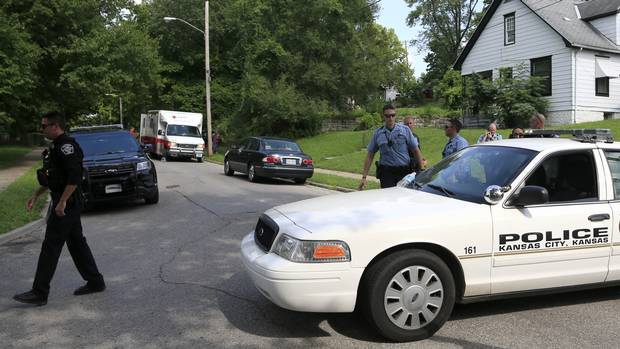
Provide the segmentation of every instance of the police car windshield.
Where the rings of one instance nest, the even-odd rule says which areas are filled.
[[[137,152],[139,148],[137,141],[127,133],[102,133],[98,134],[77,134],[73,135],[83,150],[85,156],[127,153]]]
[[[167,135],[170,136],[176,136],[197,137],[201,138],[201,135],[197,127],[193,126],[183,125],[168,125],[167,130]]]
[[[288,151],[299,152],[301,151],[299,147],[296,143],[288,141],[278,140],[264,140],[264,148],[265,150],[274,151]]]
[[[536,154],[535,151],[517,148],[494,146],[480,146],[478,147],[470,147],[444,159],[431,168],[419,174],[415,179],[416,189],[436,194],[450,196],[457,199],[484,204],[484,190],[491,185],[507,186],[515,178]]]

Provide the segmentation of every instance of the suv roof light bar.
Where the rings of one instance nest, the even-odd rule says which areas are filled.
[[[591,143],[599,142],[612,143],[614,142],[613,134],[610,129],[597,128],[593,129],[587,129],[564,129],[563,130],[557,129],[528,129],[524,131],[524,135],[529,138],[534,137],[557,137],[561,135],[572,135],[576,141]]]
[[[122,130],[124,125],[120,124],[111,124],[109,125],[102,125],[86,126],[72,127],[70,130],[71,133],[78,132],[94,132],[106,130]]]

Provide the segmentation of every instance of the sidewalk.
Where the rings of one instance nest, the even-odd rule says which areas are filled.
[[[6,189],[9,185],[35,165],[35,164],[41,160],[41,154],[44,148],[35,148],[21,159],[7,168],[0,169],[0,191]]]
[[[327,169],[319,168],[314,167],[314,172],[319,173],[339,176],[342,177],[350,178],[358,180],[361,180],[362,176],[361,174],[347,172],[331,170]],[[367,177],[367,181],[371,181],[379,183],[379,180],[373,176],[369,175]]]

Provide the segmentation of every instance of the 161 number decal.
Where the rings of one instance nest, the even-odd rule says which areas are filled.
[[[465,247],[464,250],[465,254],[469,255],[470,254],[475,254],[476,252],[476,247],[474,246],[467,246],[469,247]]]

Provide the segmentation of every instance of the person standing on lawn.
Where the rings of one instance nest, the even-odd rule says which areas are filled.
[[[75,140],[65,134],[65,119],[59,112],[51,112],[42,116],[41,127],[44,136],[52,141],[44,153],[44,167],[37,172],[40,187],[27,202],[26,208],[30,211],[39,197],[49,189],[51,197],[51,204],[47,219],[47,225],[34,279],[32,290],[14,296],[13,299],[19,302],[37,305],[46,305],[50,288],[50,283],[56,269],[63,246],[66,242],[70,254],[81,276],[87,283],[74,291],[74,295],[81,295],[103,291],[106,287],[102,276],[98,269],[91,251],[82,233],[81,216],[82,201],[81,194],[82,169],[83,153],[79,145]]]
[[[364,162],[363,175],[357,190],[363,190],[366,184],[366,178],[371,164],[377,151],[380,151],[380,158],[377,164],[377,177],[380,181],[382,188],[394,187],[410,170],[410,150],[413,154],[417,164],[421,167],[420,161],[423,157],[419,149],[418,144],[411,131],[407,126],[395,122],[396,110],[393,105],[389,104],[383,107],[383,117],[386,124],[376,130],[367,148],[367,155]]]

